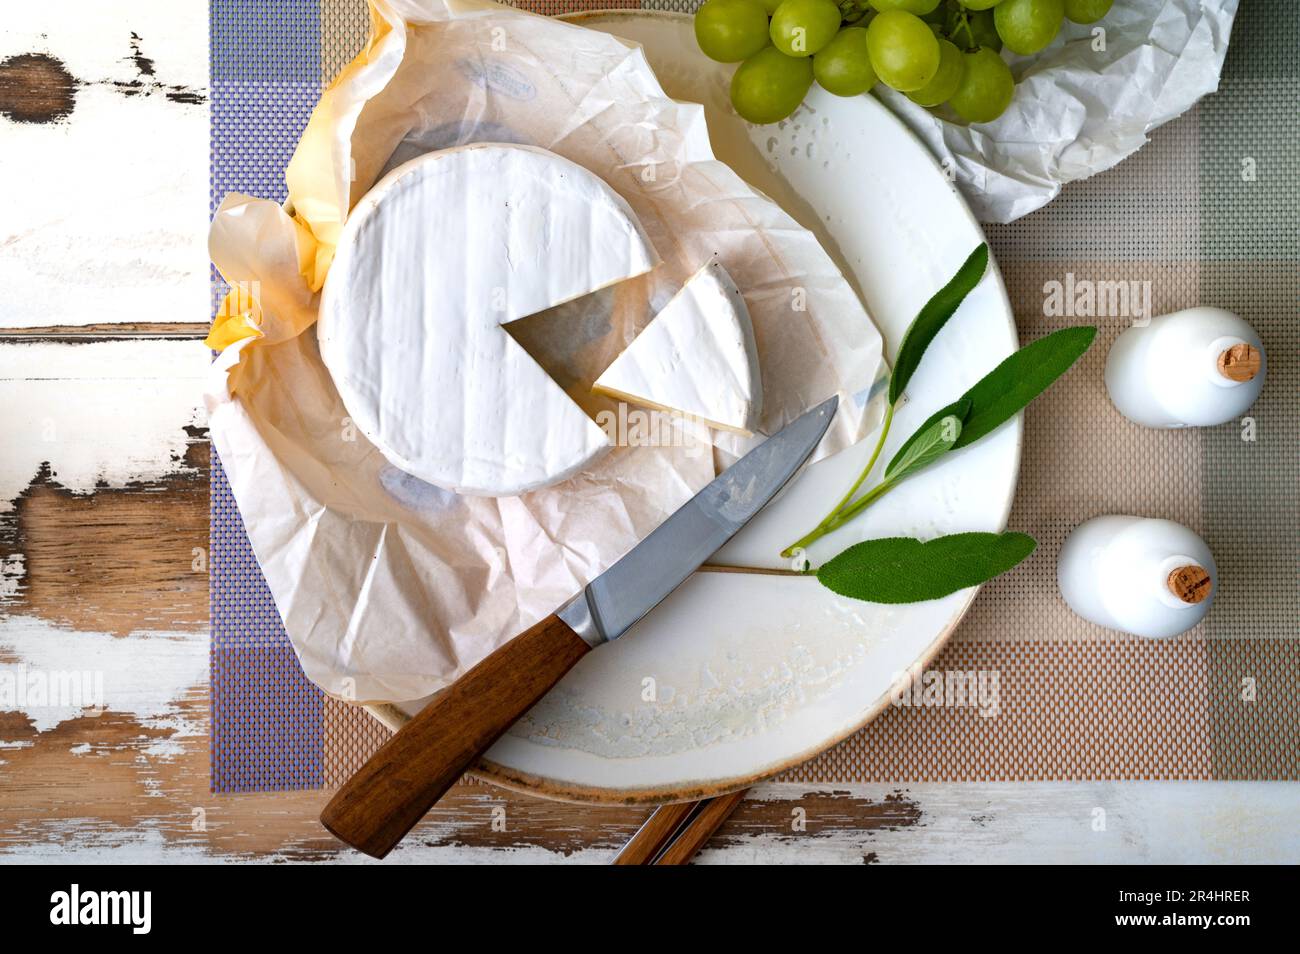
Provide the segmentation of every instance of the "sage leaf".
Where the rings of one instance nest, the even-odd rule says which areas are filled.
[[[966,532],[944,536],[925,542],[909,537],[892,537],[865,541],[849,547],[819,568],[817,578],[827,588],[840,595],[871,602],[891,604],[910,603],[936,599],[985,582],[1016,566],[1035,550],[1036,544],[1032,537],[1019,533]]]
[[[970,401],[963,397],[934,413],[904,442],[886,467],[884,476],[887,480],[893,475],[900,477],[914,472],[929,464],[941,454],[937,454],[927,459],[923,465],[911,464],[903,471],[904,459],[916,456],[915,447],[928,434],[934,432],[945,418],[952,417],[957,420],[958,426],[953,442],[943,449],[944,453],[952,447],[964,426],[964,421],[970,410]]]
[[[1037,340],[1015,352],[970,388],[963,396],[971,401],[971,408],[963,423],[963,429],[954,448],[966,447],[991,432],[1025,407],[1071,367],[1088,350],[1098,330],[1091,326],[1077,326],[1059,330]]]
[[[940,419],[949,414],[955,414],[963,420],[962,430],[952,449],[960,449],[985,436],[1020,411],[1064,373],[1089,347],[1096,333],[1095,326],[1079,326],[1060,330],[1034,342],[1014,353],[976,383],[957,401],[935,412],[907,439],[895,456],[895,460]]]
[[[939,418],[925,430],[919,431],[891,461],[886,468],[884,475],[886,481],[898,480],[929,465],[953,447],[962,429],[961,417],[954,413]]]
[[[989,255],[987,244],[981,243],[971,254],[950,281],[925,304],[905,333],[891,376],[888,399],[891,405],[896,404],[919,365],[924,354],[931,342],[970,292],[977,286],[987,269]]]

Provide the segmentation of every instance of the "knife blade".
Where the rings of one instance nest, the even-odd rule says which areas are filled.
[[[620,636],[674,590],[774,497],[817,446],[834,416],[839,399],[833,397],[805,413],[734,463],[556,613],[593,648]]]
[[[727,469],[562,608],[497,649],[437,695],[340,788],[320,815],[321,823],[340,840],[374,857],[383,858],[473,763],[589,651],[624,634],[678,586],[780,491],[817,446],[833,419],[838,401],[833,397],[805,413]]]

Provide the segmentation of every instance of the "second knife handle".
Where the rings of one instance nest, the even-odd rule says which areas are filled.
[[[383,858],[481,755],[591,649],[568,625],[553,615],[506,643],[433,698],[428,705],[405,725],[340,788],[321,814],[321,823],[340,840],[371,856]]]

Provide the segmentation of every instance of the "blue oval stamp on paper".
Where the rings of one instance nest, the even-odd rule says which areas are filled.
[[[459,498],[456,494],[428,483],[389,464],[384,466],[379,475],[380,483],[391,498],[411,510],[420,512],[443,511],[450,509],[457,505]]]
[[[535,98],[537,90],[522,72],[499,61],[467,57],[457,61],[457,66],[461,73],[472,82],[479,86],[520,101],[529,101]]]

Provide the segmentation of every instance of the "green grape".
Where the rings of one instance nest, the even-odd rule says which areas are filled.
[[[760,0],[768,16],[771,16],[781,4],[782,0]]]
[[[758,0],[707,0],[695,15],[694,28],[698,46],[709,58],[722,62],[738,62],[748,58],[766,46],[769,42],[767,14]]]
[[[941,56],[939,68],[930,82],[920,89],[905,95],[920,106],[932,107],[948,100],[955,92],[961,83],[965,69],[963,54],[953,43],[942,37],[939,41]]]
[[[990,48],[995,51],[1000,51],[1003,46],[1003,42],[996,29],[993,10],[986,10],[975,13],[968,17],[971,38],[974,46]]]
[[[962,80],[956,91],[949,99],[949,103],[959,116],[970,123],[982,123],[995,119],[1003,113],[1013,97],[1015,84],[1010,69],[997,53],[987,48],[982,48],[962,55],[965,68]]]
[[[1065,16],[1074,23],[1089,24],[1098,21],[1108,13],[1113,4],[1113,0],[1065,0]]]
[[[981,11],[991,9],[1003,0],[959,0],[962,6],[970,10]]]
[[[1048,46],[1060,30],[1064,20],[1064,0],[1004,0],[993,9],[996,28],[1007,48],[1018,54],[1025,55],[1036,53]]]
[[[743,62],[732,77],[730,89],[732,105],[742,117],[752,123],[763,124],[776,122],[791,115],[801,103],[813,82],[813,64],[809,57],[789,57],[769,45]]]
[[[832,0],[783,0],[772,17],[770,28],[770,36],[773,43],[784,55],[795,57],[805,57],[813,55],[833,39],[840,27],[841,15],[838,5]]]
[[[844,96],[854,96],[865,92],[875,85],[877,78],[871,64],[866,44],[867,30],[861,27],[847,27],[840,30],[833,40],[812,57],[815,80],[824,88],[835,95]]]
[[[901,10],[918,15],[925,15],[933,13],[940,5],[940,0],[869,0],[871,7],[878,11]]]
[[[934,76],[940,65],[940,50],[938,40],[928,25],[913,14],[898,9],[878,13],[868,26],[867,44],[872,65],[879,79],[894,89],[905,92],[918,90],[927,84]]]

